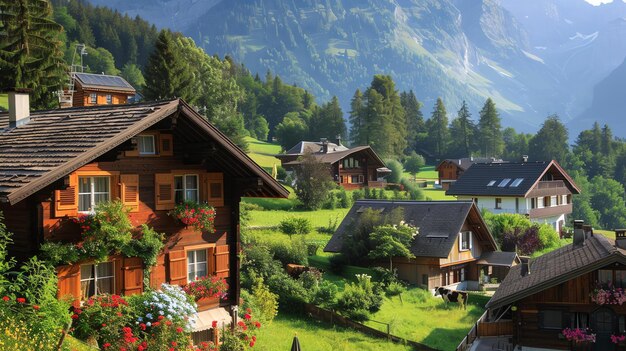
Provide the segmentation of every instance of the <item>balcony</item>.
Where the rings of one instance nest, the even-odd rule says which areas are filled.
[[[536,186],[531,190],[527,197],[540,197],[558,195],[563,195],[572,194],[565,184],[563,180],[555,180],[553,181],[542,181],[538,182]]]
[[[571,203],[570,204],[566,204],[549,207],[531,209],[529,212],[529,216],[532,220],[532,218],[541,218],[555,216],[563,214],[569,214],[573,212],[573,207]]]

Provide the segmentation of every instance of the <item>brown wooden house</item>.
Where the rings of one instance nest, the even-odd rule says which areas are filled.
[[[24,118],[16,122],[14,117],[0,127],[0,209],[4,214],[6,225],[15,240],[10,253],[23,260],[38,253],[39,246],[46,241],[76,242],[80,240],[80,228],[71,220],[79,214],[90,211],[102,201],[120,199],[129,207],[132,223],[138,226],[144,223],[167,235],[166,245],[149,277],[150,285],[156,288],[162,283],[183,284],[198,277],[213,274],[227,278],[230,288],[227,301],[209,300],[199,302],[199,309],[209,321],[201,325],[210,327],[211,320],[225,318],[227,307],[239,304],[239,204],[241,197],[287,197],[288,192],[226,137],[181,99],[159,102],[111,106],[74,108],[13,114]],[[89,259],[70,265],[58,267],[59,297],[70,295],[78,301],[96,293],[134,294],[145,290],[142,259],[131,257],[111,256],[108,262],[95,263]],[[216,208],[215,233],[207,233],[184,227],[166,213],[182,200],[207,202]]]
[[[472,201],[401,201],[359,200],[352,207],[324,249],[327,252],[341,252],[346,237],[358,226],[361,214],[369,208],[380,212],[383,216],[397,209],[401,209],[406,223],[419,228],[419,234],[414,238],[410,251],[415,257],[410,259],[404,258],[393,258],[393,265],[397,270],[399,278],[427,289],[443,286],[464,290],[477,290],[481,271],[488,277],[494,267],[510,267],[517,264],[517,256],[513,253],[497,251],[497,245],[483,220],[479,210]],[[388,264],[381,262],[383,266]]]
[[[502,162],[504,161],[488,158],[466,157],[468,158],[450,159],[445,159],[438,164],[435,169],[438,173],[438,181],[443,190],[448,190],[453,183],[471,166],[476,163]]]
[[[614,300],[601,304],[592,298],[597,295],[597,289],[604,289],[612,294],[623,295],[626,288],[626,230],[617,230],[617,240],[609,239],[601,235],[595,234],[591,228],[583,225],[582,221],[575,221],[575,230],[573,243],[536,258],[531,259],[511,269],[508,275],[487,305],[488,311],[478,326],[478,339],[474,341],[475,347],[486,346],[500,337],[502,347],[518,350],[626,350],[626,344],[617,345],[611,342],[611,335],[624,335],[626,330],[626,304],[621,305]],[[576,343],[566,340],[562,333],[565,328],[574,328],[587,329],[597,337],[595,343]]]
[[[119,76],[106,75],[102,74],[80,73],[73,73],[74,87],[72,106],[76,107],[83,106],[113,105],[129,103],[134,99],[137,93],[135,88],[131,85],[123,78]]]
[[[299,157],[307,153],[313,155],[318,161],[328,165],[334,181],[336,182],[347,190],[365,187],[376,188],[384,187],[386,183],[384,177],[391,172],[380,158],[370,146],[359,146],[350,149],[342,145],[339,139],[335,144],[324,139],[319,142],[302,141],[283,154],[274,155],[280,160],[283,167],[288,171],[292,171],[300,165]]]

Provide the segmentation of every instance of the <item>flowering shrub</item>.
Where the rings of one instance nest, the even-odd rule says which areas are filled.
[[[233,331],[229,328],[224,328],[222,335],[222,343],[218,349],[220,351],[243,351],[248,348],[253,348],[257,340],[255,331],[261,328],[261,322],[252,319],[252,310],[248,308],[235,326]],[[214,320],[213,324],[214,328],[218,323]]]
[[[591,333],[590,329],[573,328],[575,329],[566,328],[562,331],[562,335],[569,341],[572,341],[576,343],[585,342],[595,343],[596,339],[596,334]]]
[[[615,288],[611,286],[606,289],[599,287],[595,289],[590,294],[591,300],[595,303],[599,305],[611,304],[616,305],[623,305],[626,301],[626,290],[619,288]]]
[[[128,324],[131,310],[126,300],[122,297],[118,295],[110,295],[106,294],[89,298],[82,307],[73,307],[73,313],[71,317],[73,321],[74,335],[82,340],[92,339],[102,346],[106,344],[117,346],[121,329]]]
[[[188,332],[192,329],[195,322],[193,318],[197,311],[195,302],[189,301],[189,297],[184,292],[181,287],[163,283],[160,291],[150,291],[143,294],[129,297],[130,302],[133,308],[134,316],[134,324],[140,326],[142,330],[149,330],[156,325],[158,326],[163,319],[167,319],[177,326]]]
[[[203,298],[217,298],[224,299],[227,297],[228,285],[225,279],[213,275],[202,277],[183,286],[183,291],[188,295],[192,297],[197,301]]]
[[[168,212],[168,215],[178,219],[186,226],[191,226],[200,231],[204,231],[212,233],[215,231],[214,226],[214,222],[216,213],[215,209],[207,204],[200,204],[188,201],[181,204],[176,205],[174,209]]]
[[[610,337],[612,343],[617,344],[623,344],[625,341],[626,343],[626,335],[622,334],[617,334],[619,335],[612,334]]]

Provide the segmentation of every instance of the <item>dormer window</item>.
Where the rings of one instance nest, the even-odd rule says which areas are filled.
[[[142,155],[155,155],[156,153],[155,140],[155,136],[153,135],[139,135],[138,138],[138,146],[139,154]]]

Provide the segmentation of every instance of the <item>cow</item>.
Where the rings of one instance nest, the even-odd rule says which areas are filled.
[[[446,303],[450,302],[454,302],[458,303],[462,305],[463,309],[466,309],[466,306],[469,294],[467,292],[451,290],[443,287],[435,287],[435,296],[442,296],[442,298]]]

